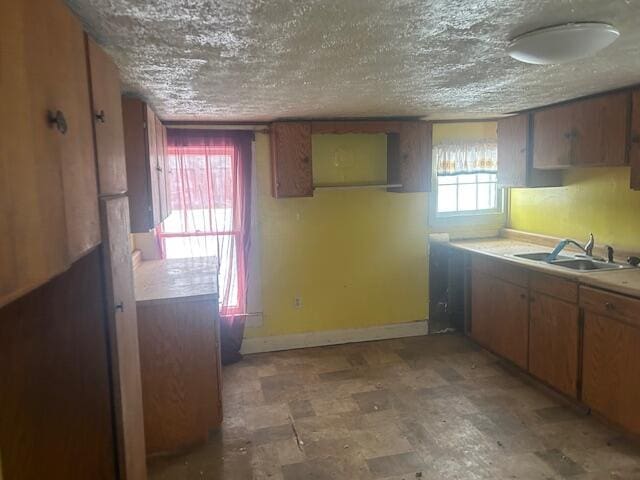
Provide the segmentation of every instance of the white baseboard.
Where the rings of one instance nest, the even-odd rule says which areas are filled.
[[[247,354],[331,345],[416,336],[428,335],[428,320],[385,325],[364,328],[314,332],[277,336],[249,338],[244,339],[240,353]]]

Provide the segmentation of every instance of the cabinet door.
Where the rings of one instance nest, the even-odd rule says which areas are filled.
[[[271,154],[273,182],[272,189],[273,197],[278,198],[313,196],[313,185],[311,151],[311,122],[277,122],[271,124],[270,129]]]
[[[157,163],[158,188],[159,204],[159,216],[161,222],[168,216],[167,177],[167,172],[166,165],[167,161],[166,156],[166,129],[157,116],[156,117],[156,141]]]
[[[131,226],[132,233],[147,233],[153,226],[150,181],[150,166],[147,155],[147,135],[145,126],[146,118],[146,107],[143,102],[135,98],[123,97],[122,102],[126,166]]]
[[[99,184],[99,193],[103,195],[110,195],[124,193],[127,189],[127,184],[122,113],[121,93],[119,73],[117,67],[110,57],[87,35],[88,54],[92,100],[93,116]]]
[[[615,319],[586,310],[585,315],[583,353],[583,371],[582,398],[583,402],[608,419],[636,434],[640,434],[640,388],[638,380],[640,376],[640,362],[637,355],[640,350],[640,329],[624,323]]]
[[[387,134],[387,179],[389,183],[402,185],[402,187],[387,189],[392,192],[430,192],[432,165],[432,124],[428,122],[414,122],[398,122],[398,132]]]
[[[161,221],[160,193],[159,182],[159,171],[160,171],[158,150],[157,121],[155,114],[149,105],[145,105],[145,112],[146,118],[145,122],[146,128],[147,152],[147,156],[149,176],[149,183],[151,199],[151,205],[152,219],[153,223],[150,228],[157,226]]]
[[[622,166],[627,164],[626,146],[630,101],[630,95],[628,91],[600,96],[590,99],[571,103],[573,139],[572,165],[579,166]]]
[[[529,369],[532,374],[553,387],[573,398],[577,398],[578,340],[579,336],[578,332],[579,312],[578,306],[543,294],[532,292],[530,296],[529,360]]]
[[[498,181],[501,187],[549,187],[562,185],[562,180],[560,172],[534,169],[531,164],[531,150],[529,134],[531,114],[526,113],[501,119],[497,121],[498,156]]]
[[[119,464],[122,480],[143,480],[147,479],[146,468],[146,459],[138,335],[137,319],[131,256],[129,245],[129,208],[127,196],[121,196],[102,199],[101,208],[102,226],[105,239],[103,243],[108,329],[110,338],[112,377],[114,392],[117,437],[118,441]]]
[[[60,154],[62,170],[67,234],[67,244],[70,260],[75,261],[101,242],[97,192],[97,182],[92,127],[89,115],[91,109],[84,34],[80,23],[63,4],[59,8],[56,2],[40,0],[29,2],[29,16],[41,15],[40,9],[49,10],[57,16],[47,18],[47,25],[44,32],[39,31],[38,35],[46,35],[44,42],[52,46],[46,47],[39,43],[37,48],[43,48],[44,52],[39,52],[36,57],[28,60],[33,76],[30,83],[32,91],[40,88],[43,83],[50,85],[49,93],[53,94],[48,109],[52,112],[59,110],[66,121],[67,132],[56,131],[56,151]]]
[[[635,190],[640,190],[640,89],[635,89],[632,91],[631,104],[631,127],[628,151],[629,159],[629,163],[631,167],[630,184],[631,188]]]
[[[572,109],[568,104],[537,111],[533,115],[533,167],[540,169],[566,168],[571,165],[571,161],[575,134],[572,123]]]
[[[510,360],[522,368],[527,368],[528,354],[528,296],[526,288],[513,284],[473,271],[472,276],[472,321],[471,332],[473,338],[496,353]]]

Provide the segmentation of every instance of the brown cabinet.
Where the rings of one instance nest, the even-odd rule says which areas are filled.
[[[387,181],[391,184],[401,184],[402,187],[388,189],[393,192],[430,192],[432,165],[432,124],[428,122],[417,122],[398,122],[398,132],[387,134]]]
[[[634,89],[631,93],[631,120],[629,140],[628,151],[629,159],[629,163],[631,167],[630,183],[630,187],[635,190],[640,190],[640,89]]]
[[[531,114],[525,113],[500,119],[497,123],[497,134],[498,148],[497,152],[498,166],[498,182],[501,187],[549,187],[562,185],[561,172],[535,169],[532,164],[531,131],[530,132]]]
[[[0,24],[1,64],[12,66],[3,70],[0,81],[2,92],[10,92],[3,100],[3,113],[0,120],[0,263],[0,305],[7,303],[65,270],[71,263],[99,243],[100,237],[96,179],[91,127],[89,117],[90,107],[84,36],[80,23],[62,3],[42,0],[4,2],[0,10]]]
[[[313,195],[313,185],[311,155],[311,122],[276,122],[271,124],[270,129],[271,157],[273,181],[272,190],[274,198],[303,197]]]
[[[626,146],[627,142],[627,131],[630,103],[630,91],[624,91],[576,101],[544,109],[533,113],[533,167],[541,169],[555,169],[573,166],[618,166],[627,164]]]
[[[471,311],[472,311],[471,336],[479,343],[523,368],[527,369],[528,353],[528,292],[525,286],[515,284],[487,273],[486,269],[479,265],[473,258],[472,264]],[[500,273],[498,269],[491,273]]]
[[[532,291],[530,295],[529,362],[529,371],[535,376],[561,392],[573,398],[577,397],[579,326],[579,310],[577,304]]]
[[[144,102],[136,98],[122,97],[122,104],[125,146],[126,166],[130,206],[131,230],[135,233],[147,232],[163,221],[169,214],[166,200],[167,190],[166,170],[164,166],[166,147],[166,137],[164,127],[150,107]],[[161,194],[165,197],[164,205],[161,201]]]
[[[582,399],[588,406],[611,421],[636,434],[640,433],[640,412],[638,408],[640,401],[640,363],[638,355],[640,348],[640,300],[581,286],[581,306],[584,310],[583,376]]]
[[[103,248],[107,320],[107,330],[109,335],[110,357],[116,433],[118,448],[120,478],[124,480],[146,480],[147,476],[139,350],[137,318],[131,255],[129,244],[130,225],[128,200],[126,196],[102,198],[101,202],[101,216],[104,241]]]
[[[114,62],[92,39],[87,36],[87,45],[90,79],[95,145],[99,184],[99,194],[105,195],[121,194],[127,191],[127,184],[122,113],[121,93],[119,72]]]

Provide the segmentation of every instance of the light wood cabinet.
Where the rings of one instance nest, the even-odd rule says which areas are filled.
[[[577,398],[579,326],[579,309],[577,303],[572,303],[547,295],[535,292],[530,292],[529,365],[529,371],[538,378],[563,393],[573,398]]]
[[[498,167],[497,176],[500,187],[550,187],[562,185],[561,171],[540,170],[533,168],[532,161],[531,133],[530,129],[531,117],[529,113],[521,114],[499,119],[497,123],[497,139],[498,143],[497,150]]]
[[[526,287],[508,282],[500,278],[487,274],[476,262],[472,262],[471,309],[472,313],[471,336],[482,345],[513,362],[526,370],[528,361],[528,292]]]
[[[43,0],[4,2],[0,12],[0,63],[12,67],[2,69],[0,89],[11,93],[5,96],[0,124],[0,248],[0,305],[7,303],[65,270],[69,265],[99,243],[100,237],[93,139],[89,118],[90,104],[84,35],[80,24],[63,3]]]
[[[313,196],[313,182],[311,152],[311,122],[276,122],[271,124],[270,129],[271,158],[273,179],[272,184],[272,194],[276,198]]]
[[[533,112],[533,167],[540,169],[555,169],[573,166],[618,166],[627,164],[627,154],[626,149],[630,99],[630,91],[622,91],[568,103]]]
[[[101,218],[104,241],[103,248],[107,320],[110,350],[112,383],[114,391],[114,408],[116,433],[118,448],[120,477],[124,480],[147,480],[144,428],[136,304],[134,293],[133,272],[129,241],[130,225],[128,200],[126,196],[102,198],[101,202]]]
[[[166,138],[162,133],[163,126],[149,105],[136,98],[123,97],[122,102],[126,165],[130,206],[131,230],[135,233],[147,232],[163,221],[169,215],[168,208],[162,208],[161,197],[161,186],[164,190],[165,202],[166,207],[166,170],[163,165],[166,148]]]
[[[90,77],[95,145],[99,184],[99,194],[104,195],[124,194],[127,189],[127,184],[124,142],[120,80],[118,68],[109,56],[92,39],[87,36],[87,47]]]
[[[584,327],[582,400],[591,408],[609,420],[636,434],[640,433],[640,412],[638,408],[640,401],[640,362],[637,355],[640,350],[640,300],[581,286],[581,305],[584,310]]]

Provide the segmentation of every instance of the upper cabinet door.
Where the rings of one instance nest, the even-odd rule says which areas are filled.
[[[628,151],[629,159],[629,163],[631,167],[630,185],[633,190],[640,190],[640,89],[634,89],[631,94],[631,122]]]
[[[565,168],[571,166],[618,166],[627,164],[626,145],[630,100],[628,91],[625,91],[573,102],[539,111],[534,113],[533,145],[533,167],[542,169]]]
[[[157,168],[160,221],[164,221],[167,217],[169,213],[168,202],[167,179],[167,162],[166,129],[157,116],[156,117],[156,141],[157,163]]]
[[[149,182],[151,198],[151,204],[153,223],[152,228],[159,224],[162,220],[161,214],[160,199],[159,173],[162,171],[159,162],[159,154],[157,130],[157,120],[155,114],[149,105],[146,105],[145,110],[146,119],[145,122],[147,138],[147,155],[149,175]]]
[[[273,183],[272,188],[273,196],[277,198],[313,196],[313,183],[311,153],[311,122],[277,122],[271,124],[270,131]]]
[[[64,193],[68,248],[70,260],[75,261],[100,243],[100,231],[96,169],[92,127],[89,115],[91,107],[84,35],[81,24],[61,2],[39,0],[29,2],[30,15],[38,15],[41,9],[49,10],[50,15],[47,21],[47,36],[45,42],[52,45],[38,59],[37,75],[33,77],[32,90],[37,89],[43,80],[51,85],[51,92],[56,91],[56,100],[47,108],[52,112],[60,111],[58,123],[53,125],[58,134],[56,138],[61,159]],[[60,122],[66,123],[66,132],[60,127]]]
[[[97,160],[99,184],[99,194],[104,195],[111,195],[124,193],[127,189],[127,184],[122,114],[121,91],[119,73],[116,65],[112,60],[91,38],[87,37],[88,55],[90,70],[90,79]]]
[[[403,185],[397,188],[390,188],[389,191],[406,193],[413,192],[430,192],[432,168],[432,124],[428,122],[413,121],[411,122],[398,122],[398,132],[388,134],[387,143],[387,179],[389,183]]]

